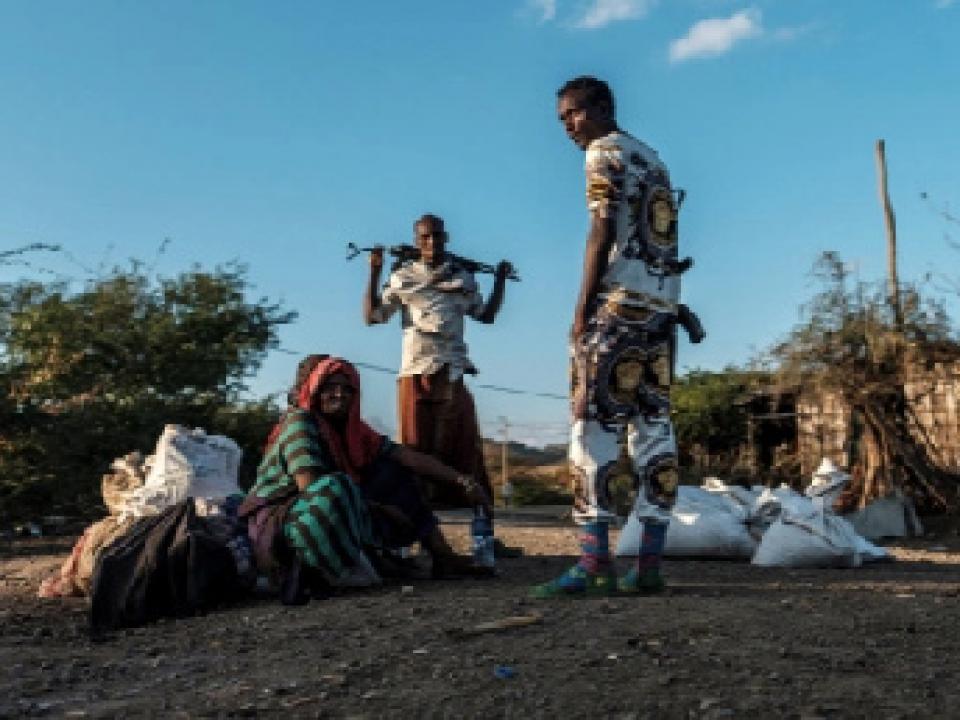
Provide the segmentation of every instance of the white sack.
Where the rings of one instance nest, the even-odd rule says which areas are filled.
[[[749,532],[745,523],[748,514],[741,504],[721,494],[690,486],[680,486],[677,501],[672,511],[665,542],[664,556],[672,557],[750,558],[756,548],[756,542]],[[637,556],[642,534],[642,523],[632,514],[621,532],[616,551],[617,556]]]
[[[189,497],[206,500],[211,504],[233,495],[243,494],[236,482],[242,451],[234,441],[224,436],[208,435],[201,429],[189,430],[176,424],[167,424],[158,441],[144,485],[131,493],[124,512],[138,517],[158,513],[168,507]]]
[[[863,560],[859,551],[862,545],[851,525],[831,513],[818,510],[804,514],[797,513],[784,509],[779,518],[766,530],[752,561],[755,565],[773,567],[859,567]]]
[[[804,494],[811,499],[816,498],[822,499],[824,505],[829,508],[833,506],[835,502],[850,479],[850,476],[845,473],[837,473],[828,479],[819,483],[810,485],[805,489]]]
[[[822,498],[824,506],[831,508],[851,478],[849,474],[839,469],[830,459],[825,457],[818,468],[812,476],[810,485],[806,488],[804,494],[811,498]]]
[[[737,485],[728,485],[714,476],[709,476],[704,479],[702,490],[715,495],[719,495],[725,498],[731,506],[739,508],[738,512],[742,513],[745,518],[749,519],[752,513],[761,490],[744,488]]]
[[[857,567],[866,562],[890,559],[889,553],[859,535],[851,523],[833,513],[826,497],[817,493],[808,498],[784,484],[775,489],[759,487],[749,490],[735,486],[728,486],[715,478],[707,478],[703,487],[680,486],[667,533],[664,554],[669,557],[751,558],[756,565],[787,567]],[[632,515],[621,532],[616,551],[617,556],[633,556],[638,555],[643,523]]]
[[[781,485],[778,489],[760,488],[750,515],[762,534],[781,517],[785,511],[801,516],[811,513],[816,509],[810,499],[804,497],[785,485]]]
[[[877,540],[883,538],[899,538],[916,536],[922,534],[922,527],[911,502],[899,494],[876,499],[863,508],[845,516],[859,534],[870,540]]]

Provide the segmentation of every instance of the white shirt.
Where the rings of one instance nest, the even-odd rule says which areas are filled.
[[[381,299],[381,305],[373,311],[373,323],[386,323],[399,308],[403,330],[401,376],[434,374],[445,365],[449,366],[451,380],[476,371],[468,356],[464,335],[464,315],[480,320],[485,304],[473,275],[447,259],[435,270],[420,261],[408,261],[390,275]]]
[[[609,252],[607,269],[602,279],[598,296],[601,301],[611,299],[622,304],[675,314],[680,292],[679,276],[656,273],[636,251],[641,235],[640,224],[647,221],[640,209],[645,209],[644,194],[653,184],[669,189],[669,177],[666,167],[655,151],[642,142],[622,131],[615,131],[591,142],[587,149],[585,163],[587,203],[589,211],[605,218],[612,217],[615,221],[615,238]]]

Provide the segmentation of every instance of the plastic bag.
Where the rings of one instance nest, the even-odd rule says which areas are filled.
[[[243,493],[236,482],[242,451],[234,441],[224,436],[208,435],[201,429],[190,430],[176,424],[167,424],[157,443],[150,468],[143,486],[131,492],[123,513],[139,517],[156,514],[188,497],[216,500]]]

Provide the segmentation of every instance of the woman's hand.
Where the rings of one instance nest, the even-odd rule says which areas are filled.
[[[304,492],[319,476],[314,470],[307,469],[298,471],[294,475],[294,479],[296,483],[297,487],[300,492]]]
[[[462,489],[468,501],[473,504],[483,506],[488,512],[492,512],[492,500],[483,487],[471,475],[460,473],[435,458],[402,445],[394,445],[391,456],[398,462],[418,474],[436,479],[444,483],[455,485]]]
[[[463,474],[458,476],[457,481],[464,489],[468,500],[474,505],[480,505],[486,510],[488,514],[492,513],[492,500],[489,496],[484,488],[471,476]]]

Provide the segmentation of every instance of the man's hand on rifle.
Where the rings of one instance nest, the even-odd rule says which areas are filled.
[[[363,298],[363,317],[366,324],[370,325],[383,322],[376,314],[377,309],[381,306],[381,301],[378,287],[384,259],[384,249],[381,245],[369,249],[369,264],[370,270],[366,288]]]
[[[502,304],[505,292],[506,280],[515,270],[510,262],[506,260],[502,260],[493,268],[494,280],[492,291],[486,303],[481,316],[477,319],[487,324],[493,323],[498,312]],[[490,267],[488,264],[486,272],[490,272]]]
[[[381,272],[384,261],[384,248],[381,246],[377,246],[372,248],[369,254],[369,262],[371,271],[378,274]]]

